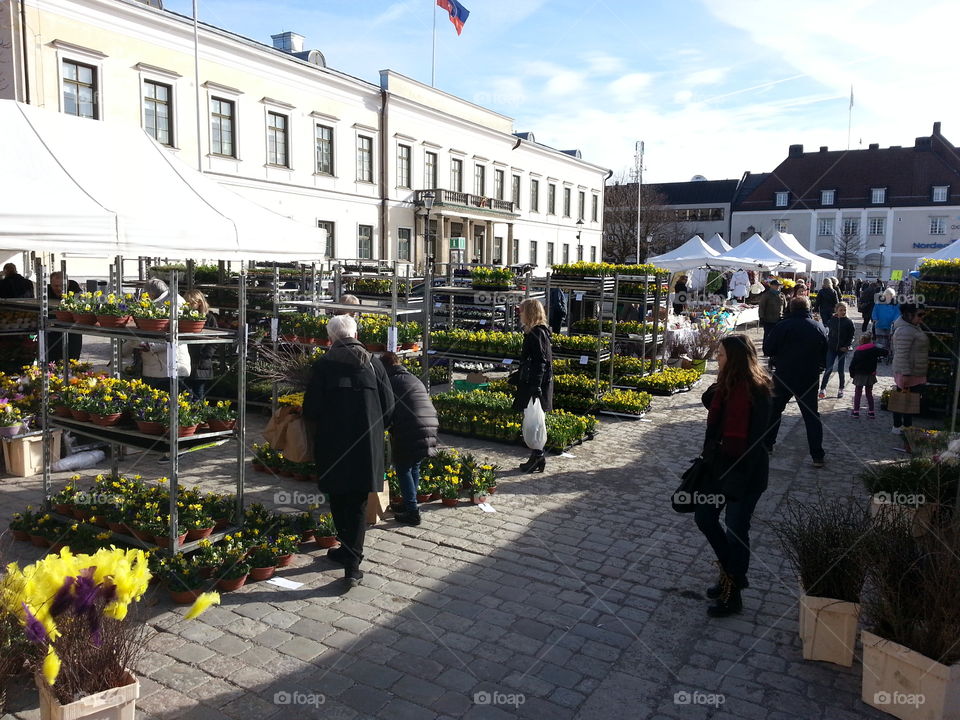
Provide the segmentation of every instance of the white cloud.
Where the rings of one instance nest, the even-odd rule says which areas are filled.
[[[592,74],[603,75],[608,75],[622,71],[624,64],[622,59],[610,55],[599,53],[601,54],[589,54],[584,57],[587,67],[588,72]]]
[[[650,86],[653,78],[652,74],[635,72],[624,75],[609,84],[608,88],[618,103],[628,103],[635,102],[639,96]]]
[[[691,73],[681,80],[681,84],[688,86],[713,85],[721,82],[727,75],[727,68],[711,68]]]
[[[694,94],[689,90],[683,90],[675,93],[673,97],[674,102],[678,104],[686,104],[690,102]]]

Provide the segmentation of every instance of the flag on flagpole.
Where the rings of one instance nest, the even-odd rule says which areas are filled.
[[[458,0],[437,0],[436,5],[448,12],[450,20],[454,26],[458,35],[460,35],[464,25],[467,20],[470,13]]]

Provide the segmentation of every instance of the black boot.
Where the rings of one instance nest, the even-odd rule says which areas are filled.
[[[531,453],[531,454],[527,461],[526,461],[519,466],[519,469],[524,472],[530,472],[531,470],[537,463],[541,457],[541,454],[535,451]]]
[[[742,612],[742,604],[741,591],[732,577],[725,572],[721,579],[721,592],[715,603],[708,608],[707,612],[710,617],[721,618]]]
[[[716,599],[720,597],[723,591],[723,586],[722,582],[723,578],[723,571],[715,584],[707,588],[706,593],[707,598],[712,599]],[[739,576],[733,579],[737,587],[737,588],[741,590],[749,588],[749,582],[746,576]]]
[[[345,569],[344,580],[348,587],[356,587],[361,584],[364,574],[362,571],[355,567],[349,567]]]
[[[416,526],[420,525],[421,521],[421,516],[419,510],[415,510],[411,511],[395,512],[394,518],[398,523]]]

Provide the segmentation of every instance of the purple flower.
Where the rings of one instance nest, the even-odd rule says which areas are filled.
[[[78,615],[86,612],[94,606],[99,591],[99,587],[94,580],[93,576],[95,569],[93,566],[82,571],[76,579],[74,586],[74,613]]]
[[[72,590],[75,578],[71,577],[66,577],[62,586],[57,592],[51,604],[50,612],[53,617],[56,617],[70,609],[73,603]]]
[[[25,635],[30,642],[40,645],[44,645],[48,643],[48,636],[44,626],[30,611],[26,603],[22,603],[25,613],[26,618],[25,629]]]

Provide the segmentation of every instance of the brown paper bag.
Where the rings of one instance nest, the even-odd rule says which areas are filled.
[[[299,417],[299,413],[292,407],[284,406],[274,413],[263,432],[263,437],[273,447],[277,449],[282,449],[288,425],[295,417]]]
[[[893,389],[888,400],[888,409],[892,412],[903,414],[919,414],[920,410],[920,393],[913,393],[908,390]]]
[[[312,445],[304,419],[300,415],[296,415],[287,425],[282,450],[285,457],[293,462],[313,462]]]

